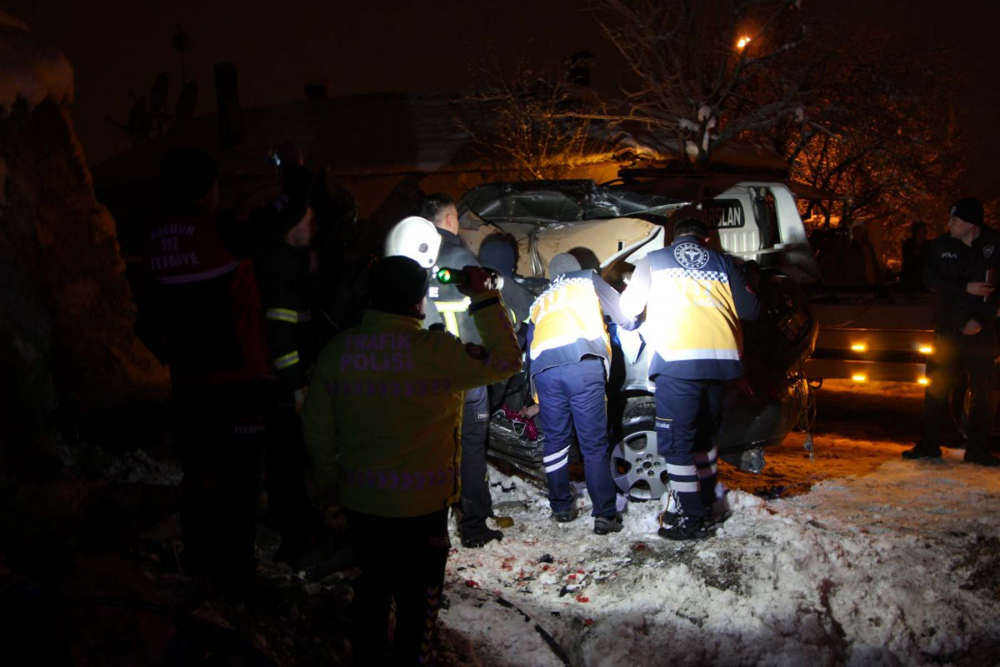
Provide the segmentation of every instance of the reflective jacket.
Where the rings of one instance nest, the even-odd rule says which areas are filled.
[[[284,393],[290,396],[297,390],[308,385],[307,372],[314,362],[317,354],[314,329],[311,322],[309,260],[308,249],[291,247],[278,237],[261,248],[253,259],[264,309],[270,362]]]
[[[463,343],[447,332],[423,330],[420,319],[370,310],[366,312],[361,325],[337,335],[321,352],[302,414],[304,433],[319,485],[339,484],[341,505],[354,511],[389,517],[421,516],[443,509],[457,501],[460,493],[460,434],[464,390],[509,378],[520,370],[520,354],[509,319],[498,292],[491,291],[472,299],[469,310],[484,343]]]
[[[429,284],[425,324],[428,328],[433,324],[442,323],[447,331],[465,342],[480,343],[481,339],[473,320],[467,312],[470,302],[469,298],[460,293],[457,286],[450,284],[441,284],[433,274]],[[433,273],[437,273],[436,269],[442,267],[461,269],[467,266],[481,266],[474,254],[466,248],[458,236],[446,230],[439,229],[442,240],[435,269]]]
[[[621,315],[618,293],[593,270],[582,270],[556,276],[546,290],[535,300],[530,309],[531,321],[528,334],[529,358],[529,374],[532,378],[539,373],[550,368],[577,362],[588,355],[603,359],[607,377],[611,360],[611,345],[604,319],[605,315],[621,326],[631,328],[630,322]]]
[[[684,236],[666,248],[652,252],[637,262],[630,283],[621,296],[621,307],[625,317],[638,317],[645,309],[645,322],[641,331],[642,337],[652,349],[649,371],[650,378],[662,375],[684,379],[735,379],[742,375],[742,332],[739,319],[754,320],[758,317],[759,301],[754,290],[746,283],[742,269],[728,256],[704,247],[692,237]]]
[[[144,260],[145,283],[141,299],[140,336],[161,359],[169,365],[173,382],[207,385],[253,380],[269,374],[264,333],[264,319],[257,285],[251,262],[235,254],[221,236],[217,214],[201,210],[192,210],[185,213],[162,214],[146,228],[144,240]]]

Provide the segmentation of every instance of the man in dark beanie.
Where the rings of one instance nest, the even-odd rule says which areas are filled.
[[[282,536],[282,543],[274,559],[295,564],[296,558],[315,546],[323,524],[321,517],[308,500],[305,482],[305,449],[298,415],[308,390],[308,371],[317,357],[319,344],[311,313],[312,278],[310,248],[316,230],[311,200],[313,176],[308,169],[293,163],[284,170],[280,195],[275,200],[251,214],[251,226],[259,229],[262,239],[253,260],[265,312],[267,341],[274,381],[268,383],[267,442],[265,459],[269,515]]]
[[[256,280],[250,261],[224,238],[220,226],[217,168],[212,158],[195,148],[178,148],[165,153],[160,164],[164,210],[151,222],[144,235],[144,284],[140,297],[139,335],[170,369],[176,407],[179,453],[184,473],[185,496],[181,510],[185,567],[193,574],[207,575],[216,586],[235,594],[246,592],[255,572],[255,518],[260,455],[264,434],[264,378],[269,372],[264,335],[264,320]]]
[[[520,371],[520,352],[500,294],[487,288],[489,277],[480,267],[465,266],[469,281],[459,289],[471,302],[468,309],[480,334],[482,344],[464,343],[449,333],[422,329],[424,300],[428,282],[427,271],[409,257],[393,256],[380,260],[371,271],[370,304],[360,325],[336,336],[321,353],[301,417],[318,487],[337,487],[341,506],[345,509],[356,558],[362,570],[354,595],[353,644],[355,665],[385,664],[391,601],[396,600],[396,621],[390,664],[429,664],[448,551],[448,510],[461,496],[461,450],[459,436],[465,390],[505,379]]]
[[[935,320],[936,336],[933,353],[927,363],[929,384],[925,393],[923,438],[916,446],[902,453],[906,459],[937,458],[941,457],[940,440],[953,383],[963,374],[967,372],[970,403],[965,461],[994,467],[1000,464],[989,452],[989,438],[992,427],[990,397],[994,382],[994,361],[998,352],[996,320],[1000,297],[996,289],[997,268],[1000,263],[1000,235],[984,224],[984,208],[976,198],[962,198],[951,207],[947,226],[949,232],[934,240],[929,247],[923,277],[925,285],[936,294]]]

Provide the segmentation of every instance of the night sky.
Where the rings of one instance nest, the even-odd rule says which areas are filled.
[[[180,78],[178,56],[169,43],[178,23],[197,41],[187,58],[187,77],[197,79],[201,88],[200,111],[214,108],[213,64],[224,60],[239,65],[241,102],[245,108],[303,99],[302,84],[316,78],[331,82],[331,95],[392,91],[459,90],[470,85],[473,64],[487,58],[509,66],[525,57],[539,65],[553,63],[584,47],[596,54],[595,84],[613,91],[618,61],[589,16],[580,10],[581,0],[539,0],[535,2],[475,2],[468,0],[335,2],[164,0],[95,0],[68,2],[53,0],[0,0],[0,7],[29,22],[33,31],[63,49],[75,68],[77,93],[74,111],[78,132],[90,162],[96,163],[129,148],[124,135],[104,120],[107,115],[124,122],[131,105],[128,93],[146,94],[157,72],[167,70],[172,77],[171,102],[175,99]],[[948,48],[955,71],[966,79],[956,96],[956,106],[970,136],[969,189],[982,198],[1000,195],[1000,91],[997,86],[995,34],[1000,23],[1000,2],[981,0],[886,0],[876,3],[851,0],[823,3],[852,20],[867,21],[912,35],[913,48]]]

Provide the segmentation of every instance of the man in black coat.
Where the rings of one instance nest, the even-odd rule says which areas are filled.
[[[308,371],[318,355],[318,342],[311,314],[312,283],[310,249],[316,230],[313,207],[309,204],[314,176],[304,167],[293,165],[284,170],[281,195],[270,204],[255,211],[253,215],[261,228],[264,238],[254,257],[254,266],[265,312],[266,338],[274,380],[268,383],[266,466],[269,511],[282,535],[282,544],[274,559],[291,562],[314,545],[316,532],[322,525],[321,517],[308,500],[304,478],[305,448],[298,414],[304,402],[309,384]]]
[[[489,404],[486,386],[466,391],[461,432],[461,515],[459,529],[462,545],[467,548],[478,548],[494,540],[502,540],[503,532],[488,527],[486,521],[492,514],[492,502],[489,488],[486,452],[488,444]],[[458,236],[459,224],[457,208],[453,199],[444,192],[427,196],[422,203],[419,215],[433,223],[442,237],[436,265],[440,267],[461,268],[467,266],[480,266],[479,262]],[[442,284],[432,275],[428,294],[425,327],[440,324],[464,343],[481,344],[481,338],[468,311],[469,299],[452,284]]]
[[[950,210],[948,233],[935,239],[929,247],[923,275],[925,285],[936,294],[935,319],[936,335],[933,354],[928,360],[928,377],[930,382],[925,393],[924,436],[916,446],[902,453],[906,459],[938,458],[942,455],[939,444],[952,385],[963,372],[968,373],[971,404],[965,461],[987,466],[998,466],[1000,462],[989,453],[989,438],[992,426],[990,398],[994,381],[994,364],[998,351],[996,319],[1000,296],[996,289],[996,273],[1000,260],[1000,235],[983,225],[984,213],[982,204],[974,198],[962,198]]]

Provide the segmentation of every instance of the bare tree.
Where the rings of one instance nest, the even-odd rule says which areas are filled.
[[[805,32],[798,8],[801,0],[589,0],[588,7],[603,33],[623,57],[627,68],[623,89],[624,98],[610,119],[643,123],[655,135],[668,138],[680,162],[706,167],[714,150],[735,138],[766,129],[785,117],[803,121],[802,86],[809,65],[797,57]],[[764,101],[754,93],[763,80],[780,73],[781,85],[771,89],[778,94]]]
[[[960,145],[960,133],[950,105],[949,75],[941,52],[914,52],[906,43],[905,36],[863,29],[856,26],[851,33],[831,25],[826,36],[817,35],[809,84],[814,93],[804,104],[805,123],[782,121],[767,129],[772,147],[790,162],[793,177],[816,187],[836,191],[851,198],[836,212],[825,202],[809,202],[804,208],[805,218],[816,216],[829,224],[834,213],[848,221],[880,221],[886,233],[887,248],[893,255],[911,220],[941,221],[949,198],[954,196],[962,171],[956,155]]]
[[[482,155],[493,162],[497,172],[514,172],[516,178],[528,180],[562,178],[589,156],[605,148],[607,122],[593,120],[588,116],[599,115],[601,107],[591,90],[572,81],[563,73],[547,72],[543,75],[537,74],[523,61],[508,74],[495,64],[480,64],[474,75],[480,89],[463,95],[456,103],[456,121],[461,129],[469,134],[473,144]],[[566,72],[571,72],[576,80],[580,79],[580,64],[577,60],[568,61]]]

